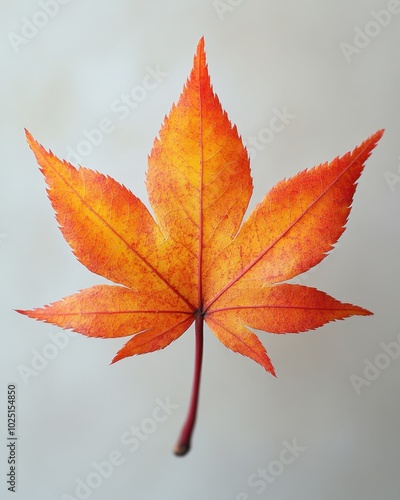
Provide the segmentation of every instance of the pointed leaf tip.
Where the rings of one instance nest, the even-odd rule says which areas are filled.
[[[25,136],[27,141],[30,146],[31,146],[31,145],[34,141],[34,139],[32,135],[29,131],[28,129],[24,128]]]
[[[199,41],[197,45],[196,52],[194,58],[194,62],[192,70],[192,74],[196,69],[196,72],[200,71],[202,67],[203,68],[207,69],[206,57],[205,48],[205,44],[204,37],[202,37]]]
[[[385,129],[381,128],[383,129],[380,129],[371,136],[375,138],[376,142],[380,140],[380,139],[383,135],[385,131]]]
[[[204,36],[202,36],[199,41],[197,47],[197,53],[201,53],[200,52],[204,53],[205,47],[205,41]]]

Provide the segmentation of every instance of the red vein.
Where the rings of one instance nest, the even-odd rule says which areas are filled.
[[[281,305],[275,306],[265,305],[245,306],[241,306],[233,306],[223,307],[216,309],[214,309],[208,313],[210,315],[218,312],[222,312],[232,310],[255,309],[290,309],[303,310],[337,311],[348,311],[359,310],[358,306],[347,307],[343,308],[337,307],[328,308],[330,307],[319,307],[297,306],[279,306]]]
[[[162,310],[161,310],[125,310],[121,311],[82,311],[70,312],[46,313],[46,317],[57,316],[93,315],[102,315],[125,314],[172,314],[193,315],[193,312],[187,311]]]
[[[202,94],[201,75],[202,61],[199,61],[198,66],[199,96],[199,131],[200,161],[200,170],[199,203],[199,244],[198,267],[198,292],[197,303],[199,310],[202,308],[202,289],[203,245],[203,206],[204,184],[204,160],[203,141],[203,137]]]

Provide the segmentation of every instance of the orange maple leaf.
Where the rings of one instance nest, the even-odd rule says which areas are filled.
[[[297,333],[316,328],[328,322],[354,315],[370,315],[369,311],[351,304],[343,303],[316,289],[300,285],[282,283],[320,263],[344,231],[358,178],[367,159],[384,131],[379,131],[349,153],[278,183],[265,197],[242,225],[242,221],[252,193],[249,159],[237,130],[230,122],[211,86],[204,51],[204,40],[200,39],[191,74],[177,103],[166,118],[150,155],[147,176],[147,189],[155,220],[142,202],[127,189],[109,177],[83,167],[76,168],[47,151],[27,132],[28,140],[47,182],[49,196],[62,232],[78,260],[92,271],[120,285],[96,285],[45,307],[20,313],[92,337],[107,338],[133,336],[114,357],[113,362],[126,357],[162,349],[182,335],[195,321],[196,357],[192,399],[188,417],[175,451],[180,456],[188,451],[196,416],[201,370],[204,320],[219,340],[228,348],[252,359],[274,375],[274,369],[263,345],[250,328],[276,333]]]

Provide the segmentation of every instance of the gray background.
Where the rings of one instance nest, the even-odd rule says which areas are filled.
[[[382,342],[400,349],[399,303],[400,149],[399,136],[400,14],[379,14],[383,28],[371,13],[399,7],[398,2],[357,0],[350,2],[223,0],[218,7],[211,1],[79,0],[66,2],[45,22],[43,3],[2,1],[0,9],[1,92],[0,247],[1,282],[0,497],[33,500],[76,498],[77,479],[95,481],[93,462],[103,462],[116,449],[124,462],[86,496],[94,500],[206,499],[225,500],[271,499],[324,500],[398,499],[400,444],[399,421],[400,359],[385,358]],[[375,316],[351,318],[299,336],[260,335],[277,369],[277,380],[251,361],[227,350],[207,330],[199,417],[191,454],[181,460],[170,453],[187,410],[192,379],[194,341],[192,329],[164,351],[108,364],[124,340],[93,340],[76,334],[64,336],[65,348],[57,348],[50,337],[60,330],[19,316],[12,309],[37,307],[104,280],[90,273],[75,259],[57,228],[41,176],[22,132],[26,126],[40,142],[62,157],[105,117],[115,126],[81,163],[112,176],[147,202],[144,184],[147,157],[165,114],[177,99],[191,67],[196,44],[204,34],[210,71],[215,91],[246,142],[269,124],[275,108],[296,115],[251,161],[255,187],[251,209],[277,181],[350,150],[378,128],[387,129],[360,181],[347,229],[336,248],[319,267],[296,280],[372,310]],[[14,496],[6,490],[6,392],[8,383],[18,384],[18,490]],[[178,406],[133,453],[119,439],[132,426],[148,425],[158,397]],[[167,74],[124,119],[110,107],[114,101],[141,84],[149,66]],[[285,440],[305,447],[289,465],[277,463]],[[20,36],[26,19],[44,24],[26,43],[16,43],[12,33]],[[35,363],[35,351],[53,356],[34,375],[21,377],[21,371]],[[272,482],[250,483],[262,468],[274,474]],[[369,382],[363,374],[368,362],[383,365]],[[367,381],[357,393],[351,381],[356,375]],[[345,58],[343,42],[355,46],[357,52]],[[363,40],[358,29],[374,35]]]

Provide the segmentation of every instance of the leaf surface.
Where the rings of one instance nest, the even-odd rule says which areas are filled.
[[[372,314],[366,309],[339,301],[319,290],[285,282],[316,265],[324,259],[344,231],[358,180],[365,163],[383,132],[378,131],[351,152],[277,183],[243,223],[252,191],[252,184],[248,155],[235,126],[231,124],[211,86],[202,39],[199,43],[190,75],[179,99],[165,119],[150,155],[146,183],[152,214],[132,192],[109,177],[83,167],[76,168],[47,151],[27,132],[27,138],[46,180],[49,198],[54,208],[60,229],[78,260],[91,271],[116,284],[95,286],[42,308],[20,312],[30,317],[76,331],[90,337],[110,338],[132,336],[113,360],[162,349],[181,336],[194,321],[205,321],[216,336],[227,348],[253,359],[274,375],[274,368],[264,346],[251,328],[278,334],[303,332],[349,316]]]

